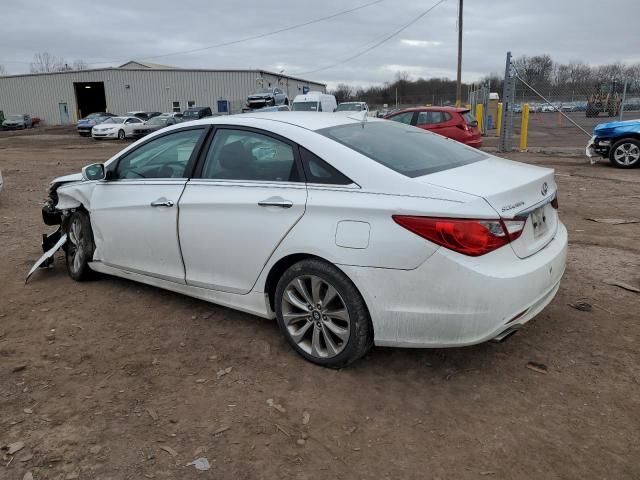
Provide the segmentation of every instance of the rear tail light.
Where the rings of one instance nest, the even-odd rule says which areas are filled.
[[[455,125],[460,129],[466,131],[470,131],[470,129],[468,125],[463,121],[462,123]]]
[[[462,254],[475,257],[480,256],[495,250],[515,240],[522,234],[526,220],[490,220],[445,218],[395,215],[392,217],[396,223],[410,231],[434,243]]]

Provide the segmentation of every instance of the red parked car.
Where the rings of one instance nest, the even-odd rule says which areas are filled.
[[[452,107],[417,107],[399,111],[386,116],[383,118],[415,126],[423,129],[431,131],[473,147],[478,148],[482,146],[482,137],[477,122],[469,109]]]

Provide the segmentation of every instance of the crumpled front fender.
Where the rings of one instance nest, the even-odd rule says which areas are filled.
[[[62,186],[57,190],[58,198],[58,202],[56,206],[57,210],[67,210],[81,207],[82,206],[89,211],[91,211],[91,203],[92,193],[96,182],[79,182],[75,183],[72,183]]]

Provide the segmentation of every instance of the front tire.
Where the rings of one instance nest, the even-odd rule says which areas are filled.
[[[119,130],[118,133],[118,139],[120,140],[124,140],[126,136],[125,131],[123,130]]]
[[[286,339],[293,349],[310,362],[332,368],[341,368],[364,356],[373,344],[373,330],[369,314],[365,302],[355,286],[344,273],[332,264],[316,259],[307,259],[294,264],[281,277],[276,288],[275,303],[278,324]]]
[[[95,249],[89,216],[84,211],[77,211],[72,213],[68,221],[67,226],[66,264],[69,275],[76,281],[84,281],[93,277],[93,273],[88,264],[92,260],[94,249]]]
[[[618,141],[610,148],[609,157],[611,163],[616,167],[626,169],[637,167],[640,163],[640,141],[633,138],[626,138]]]

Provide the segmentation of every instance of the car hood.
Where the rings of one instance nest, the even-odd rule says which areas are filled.
[[[616,136],[625,133],[640,133],[640,119],[633,119],[635,120],[617,121],[609,122],[596,125],[593,130],[593,135],[600,137]]]
[[[82,175],[81,173],[73,173],[75,174],[71,174],[55,178],[49,183],[53,184],[60,184],[74,182],[83,180]]]

